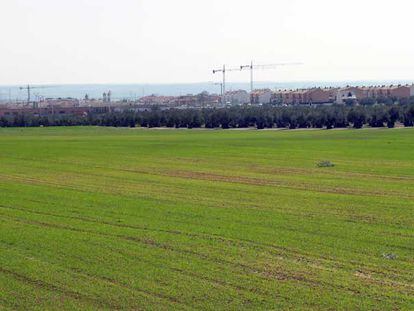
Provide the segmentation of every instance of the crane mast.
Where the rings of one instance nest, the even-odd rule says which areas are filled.
[[[27,90],[27,103],[30,104],[31,96],[31,88],[33,88],[29,86],[31,85],[26,85],[28,86],[18,88],[21,90]]]
[[[20,90],[26,90],[27,92],[27,104],[30,105],[31,101],[31,90],[36,89],[41,89],[51,87],[49,86],[30,86],[29,84],[26,86],[19,87]],[[38,108],[37,105],[38,104],[34,102],[33,104],[33,108]]]
[[[240,69],[236,68],[231,68],[227,69],[225,64],[224,66],[220,69],[215,69],[213,70],[213,74],[215,74],[221,72],[223,81],[222,84],[222,104],[225,105],[226,103],[226,72],[235,71],[240,71]]]
[[[242,65],[240,66],[240,70],[246,70],[246,69],[250,70],[250,84],[251,92],[255,91],[254,90],[254,71],[257,70],[265,70],[276,69],[281,66],[287,66],[302,65],[302,63],[296,62],[284,63],[280,63],[261,65],[255,65],[252,60],[252,62],[248,65]]]

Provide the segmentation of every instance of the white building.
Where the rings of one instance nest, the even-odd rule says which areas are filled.
[[[235,90],[237,91],[232,91],[226,92],[226,100],[232,104],[245,104],[250,103],[250,96],[248,92],[244,90]]]
[[[267,104],[271,102],[272,95],[272,91],[269,89],[262,89],[258,90],[254,90],[251,95],[251,102],[254,104]]]

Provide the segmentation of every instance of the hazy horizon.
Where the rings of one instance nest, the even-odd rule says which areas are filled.
[[[149,95],[176,96],[190,94],[198,94],[204,91],[214,94],[220,94],[220,86],[209,82],[198,82],[200,83],[140,84],[135,83],[127,84],[114,84],[110,83],[92,84],[49,84],[44,88],[35,88],[31,91],[33,100],[39,99],[39,96],[43,98],[75,98],[82,99],[87,93],[90,98],[102,98],[102,94],[111,90],[113,100],[128,99],[137,99],[141,97]],[[289,89],[316,87],[339,87],[349,85],[359,86],[368,85],[397,84],[412,83],[407,80],[378,80],[372,81],[313,81],[279,82],[263,81],[255,83],[256,88]],[[27,100],[27,90],[20,90],[18,85],[0,85],[0,102],[20,100]],[[249,92],[250,88],[250,83],[246,82],[229,82],[227,85],[227,90],[234,90],[243,89]]]

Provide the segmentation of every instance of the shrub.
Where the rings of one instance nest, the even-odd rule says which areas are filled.
[[[336,165],[332,163],[333,162],[327,161],[322,161],[318,163],[317,162],[317,167],[333,167]]]

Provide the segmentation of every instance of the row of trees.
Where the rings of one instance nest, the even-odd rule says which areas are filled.
[[[401,123],[405,126],[414,126],[414,103],[402,104],[362,106],[350,106],[339,105],[310,107],[306,106],[279,107],[271,106],[252,107],[248,106],[217,109],[205,109],[201,110],[193,109],[179,110],[175,109],[165,110],[155,109],[144,112],[135,112],[131,110],[117,113],[91,114],[87,116],[60,116],[38,117],[21,115],[10,118],[0,117],[0,127],[23,127],[88,125],[122,127],[159,127],[182,128],[240,128],[255,127],[259,129],[278,127],[294,129],[299,128],[344,128],[348,127],[361,128],[367,125],[373,127],[394,127],[396,123]]]

